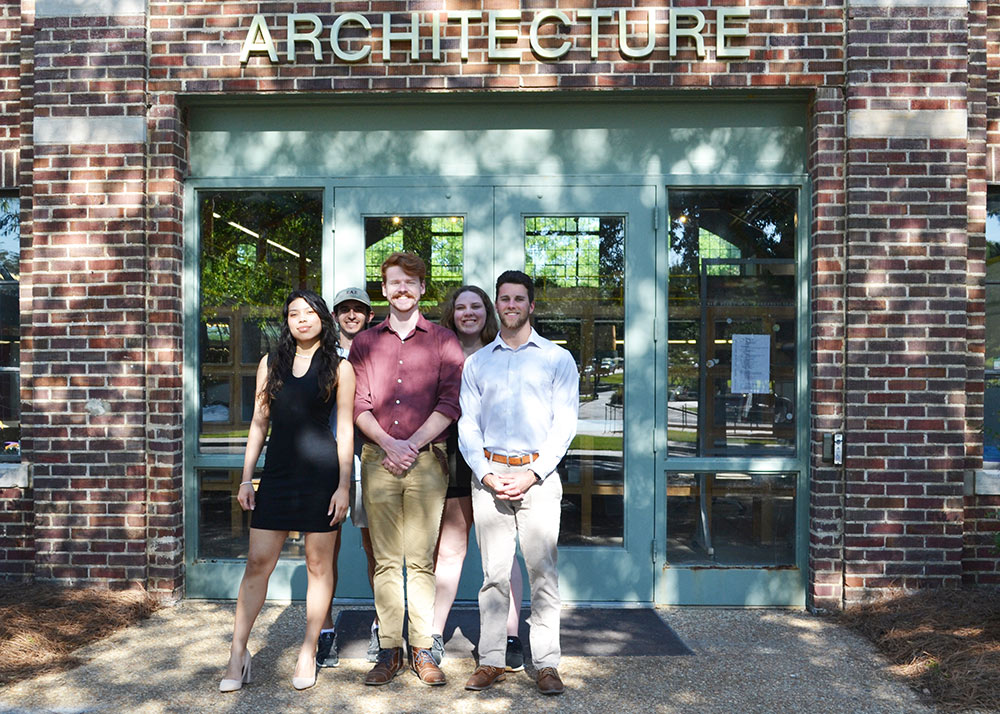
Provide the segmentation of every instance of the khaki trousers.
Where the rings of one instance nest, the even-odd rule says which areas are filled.
[[[531,592],[530,643],[532,659],[536,669],[558,666],[560,659],[560,644],[559,637],[561,602],[559,591],[557,560],[557,546],[560,524],[562,489],[558,473],[553,472],[542,482],[529,489],[521,501],[496,500],[493,491],[474,478],[472,498],[476,535],[482,558],[484,581],[479,594],[481,633],[478,647],[480,655],[479,664],[497,667],[505,667],[506,627],[510,593],[509,579],[518,537],[527,570]],[[493,473],[501,474],[525,469],[493,462]]]
[[[382,449],[366,443],[362,451],[362,496],[367,514],[376,565],[374,575],[374,595],[379,624],[380,648],[404,647],[402,634],[404,610],[408,604],[409,628],[409,645],[429,649],[432,643],[431,632],[435,594],[434,553],[438,537],[448,479],[447,471],[442,466],[443,451],[438,447],[420,453],[410,469],[397,477],[380,464],[386,455]],[[406,565],[406,586],[404,595],[403,569]]]

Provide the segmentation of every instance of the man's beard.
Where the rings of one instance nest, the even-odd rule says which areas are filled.
[[[516,331],[522,328],[528,322],[529,316],[527,313],[519,313],[515,316],[508,317],[505,313],[501,315],[501,322],[505,328],[512,331]],[[508,322],[509,319],[513,319],[513,322]]]

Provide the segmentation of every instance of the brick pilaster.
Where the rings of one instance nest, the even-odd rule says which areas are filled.
[[[866,2],[852,6],[847,38],[848,62],[847,381],[846,385],[847,451],[845,561],[845,602],[876,596],[880,590],[957,583],[961,575],[962,493],[965,459],[967,295],[966,212],[967,18],[965,6],[878,7]]]
[[[52,16],[39,13],[34,25],[34,43],[33,278],[31,325],[34,359],[29,381],[32,397],[31,443],[35,462],[36,576],[70,582],[101,581],[112,587],[144,587],[147,580],[147,437],[146,374],[147,289],[145,153],[146,16]]]

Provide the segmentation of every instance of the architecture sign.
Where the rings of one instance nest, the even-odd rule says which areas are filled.
[[[576,47],[587,47],[593,60],[610,48],[598,46],[602,29],[615,39],[611,49],[627,59],[641,59],[666,46],[672,59],[681,51],[695,52],[698,58],[705,58],[713,45],[715,57],[722,60],[749,58],[749,48],[738,43],[749,34],[747,7],[685,8],[601,8],[520,10],[512,9],[482,11],[410,12],[408,22],[393,24],[393,19],[407,14],[381,13],[381,26],[364,14],[349,11],[335,16],[328,28],[318,15],[311,13],[292,13],[270,23],[261,13],[254,16],[243,43],[240,59],[245,64],[252,55],[267,55],[270,61],[295,63],[301,55],[311,53],[313,60],[322,61],[324,42],[338,62],[355,63],[369,59],[378,46],[382,62],[390,62],[392,48],[408,47],[407,57],[411,60],[443,61],[442,40],[449,25],[459,26],[459,50],[462,61],[468,61],[470,28],[479,23],[485,27],[488,61],[520,62],[525,57],[520,43],[528,21],[527,37],[532,56],[539,61],[558,61]],[[274,40],[278,29],[285,29],[284,42]],[[429,49],[420,39],[430,37]]]

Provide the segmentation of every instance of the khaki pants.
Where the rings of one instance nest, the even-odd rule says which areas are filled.
[[[404,606],[408,605],[409,623],[409,645],[427,649],[432,645],[431,632],[435,594],[434,557],[449,476],[442,465],[443,454],[439,446],[420,453],[411,468],[398,477],[383,467],[384,450],[366,443],[362,451],[362,493],[375,557],[374,592],[379,625],[380,647],[385,648],[403,647]],[[406,565],[406,588],[404,597],[403,570]]]
[[[530,488],[521,501],[496,500],[492,491],[474,478],[472,499],[477,541],[481,552],[484,581],[479,596],[481,631],[479,645],[480,665],[505,667],[506,625],[510,593],[509,579],[518,537],[528,574],[531,594],[530,643],[532,659],[536,669],[558,666],[560,659],[559,635],[561,603],[558,580],[557,546],[560,523],[562,488],[558,473],[552,473],[541,483]],[[523,470],[498,463],[492,463],[493,472],[499,474]]]

